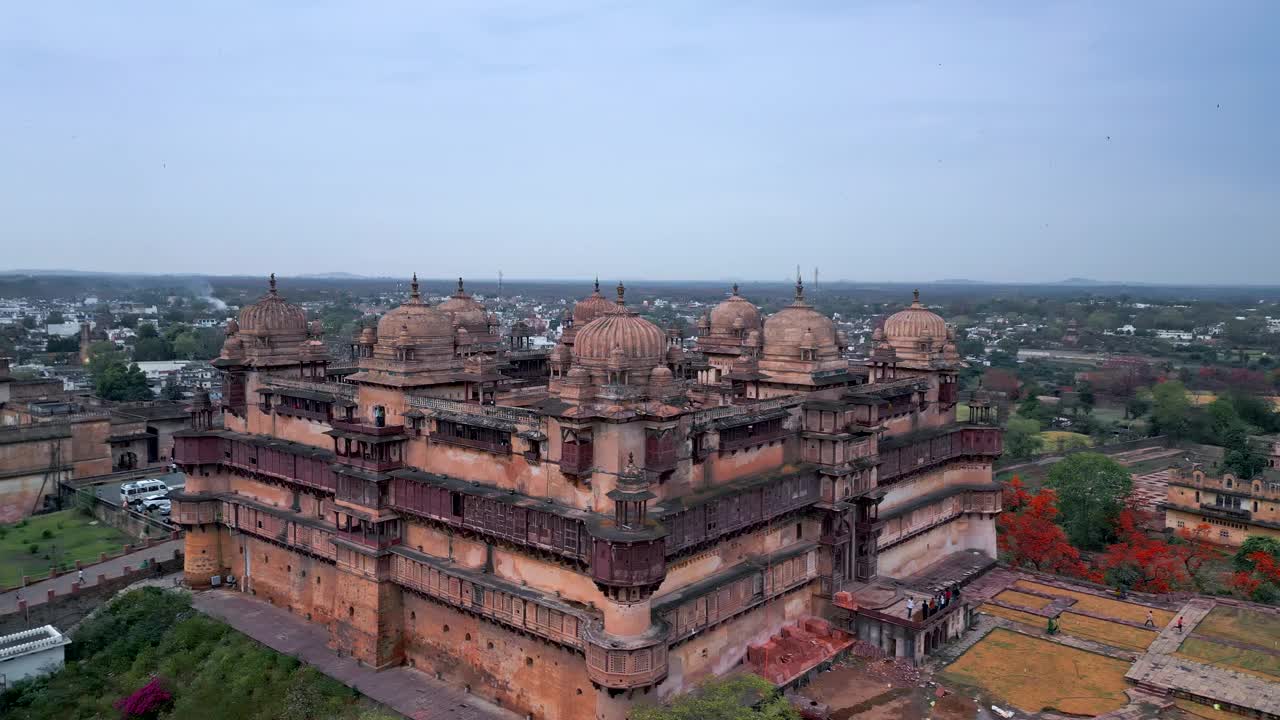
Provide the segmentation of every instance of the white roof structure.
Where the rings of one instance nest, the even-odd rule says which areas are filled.
[[[35,653],[71,644],[71,640],[50,624],[39,627],[0,637],[0,663]]]

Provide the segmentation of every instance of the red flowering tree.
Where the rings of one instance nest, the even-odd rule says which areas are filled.
[[[154,718],[171,705],[173,698],[172,694],[167,690],[159,677],[154,677],[148,683],[129,695],[115,702],[113,706],[122,713],[124,718]]]
[[[1070,545],[1062,528],[1054,522],[1058,514],[1056,493],[1050,489],[1043,489],[1033,497],[1025,494],[1018,483],[1017,491],[1026,497],[1019,509],[1001,513],[999,520],[999,547],[1012,566],[1029,566],[1038,570],[1080,577],[1089,577],[1090,573],[1080,558],[1079,551]]]
[[[1178,548],[1163,540],[1150,537],[1143,531],[1141,514],[1130,506],[1122,511],[1116,519],[1115,533],[1119,541],[1108,546],[1102,558],[1101,565],[1109,582],[1122,587],[1155,593],[1166,593],[1185,585],[1190,578],[1183,555]]]
[[[1241,570],[1233,573],[1231,585],[1244,596],[1261,602],[1280,603],[1280,561],[1273,555],[1264,551],[1256,551],[1246,556],[1252,566],[1252,570]]]
[[[1193,527],[1182,527],[1177,532],[1177,536],[1182,542],[1175,549],[1184,566],[1186,573],[1191,577],[1195,577],[1204,563],[1213,557],[1218,552],[1209,540],[1213,529],[1206,523],[1200,523]]]
[[[1021,510],[1029,504],[1032,497],[1032,495],[1026,491],[1025,486],[1018,476],[1015,475],[1008,484],[1003,493],[1003,506],[1005,511],[1014,512]]]

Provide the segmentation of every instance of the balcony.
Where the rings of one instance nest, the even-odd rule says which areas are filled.
[[[282,405],[276,405],[275,410],[278,415],[286,416],[319,422],[330,422],[330,415],[328,411],[309,410],[298,408],[293,408]]]
[[[766,444],[785,439],[792,433],[784,428],[729,440],[721,440],[719,450],[722,454]]]
[[[1246,521],[1251,519],[1251,512],[1243,508],[1236,508],[1208,503],[1201,503],[1200,507],[1204,511],[1220,514],[1224,516],[1241,519]]]
[[[677,455],[675,446],[667,445],[646,449],[645,462],[645,469],[651,472],[659,473],[671,471],[675,469],[677,464]]]
[[[378,426],[361,422],[346,420],[334,419],[331,423],[333,429],[353,433],[370,436],[389,436],[401,434],[405,431],[403,425],[390,425]]]
[[[480,450],[501,455],[511,454],[511,444],[502,442],[468,438],[439,433],[435,433],[429,437],[432,442],[440,443]]]
[[[560,468],[562,473],[577,476],[589,474],[593,465],[593,447],[591,442],[580,442],[578,443],[564,443],[561,447],[561,453]]]

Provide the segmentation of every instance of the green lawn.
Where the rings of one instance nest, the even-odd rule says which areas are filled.
[[[68,718],[118,718],[122,714],[111,706],[157,677],[173,698],[159,714],[164,719],[202,720],[390,720],[397,716],[299,661],[265,647],[216,620],[192,610],[188,594],[151,587],[122,595],[76,630],[66,652],[66,666],[52,675],[16,683],[0,695],[0,717],[15,720],[60,720]]]
[[[96,561],[102,552],[117,552],[134,540],[120,531],[72,509],[31,517],[19,523],[0,527],[0,585],[5,587],[19,584],[23,575],[34,576],[47,574],[52,565],[74,566],[75,561]]]

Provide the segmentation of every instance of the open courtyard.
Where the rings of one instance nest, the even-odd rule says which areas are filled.
[[[101,553],[117,552],[133,540],[122,532],[74,510],[33,516],[21,522],[0,527],[0,587],[9,587],[19,584],[24,576],[46,575],[52,566],[73,567],[77,560],[85,562],[97,561]]]

